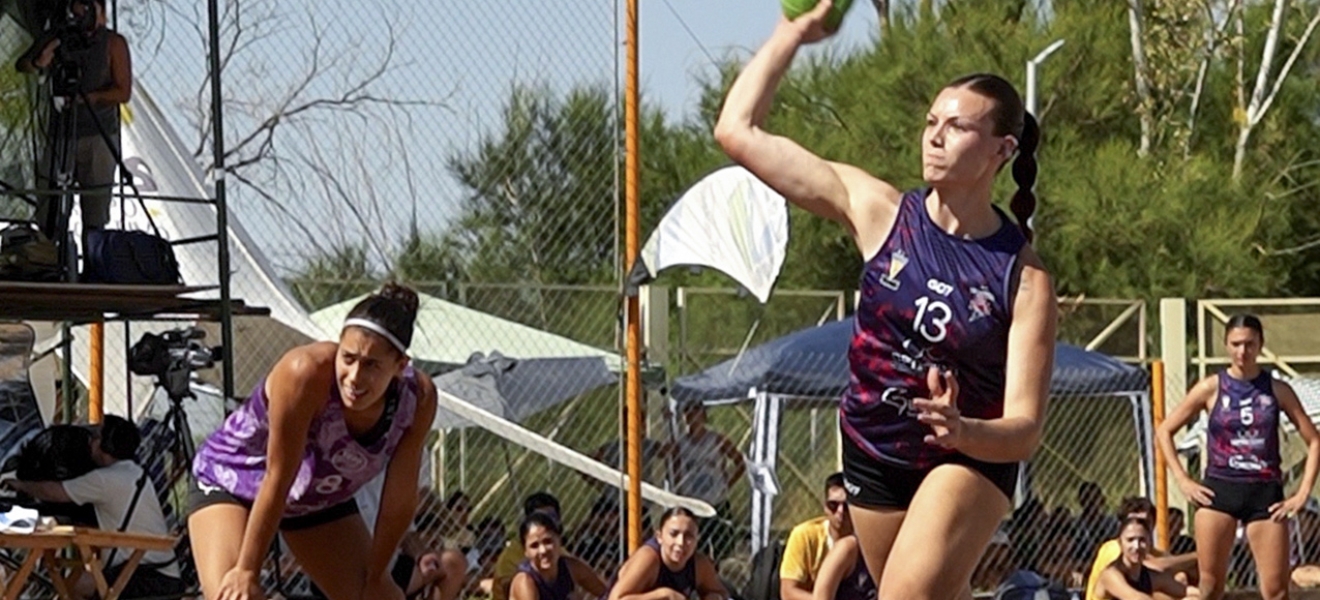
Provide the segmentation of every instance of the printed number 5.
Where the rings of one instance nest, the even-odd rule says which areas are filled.
[[[1240,420],[1243,425],[1248,426],[1254,423],[1254,416],[1251,406],[1245,406],[1240,408]]]
[[[917,299],[915,303],[918,309],[914,319],[914,328],[922,334],[929,342],[936,343],[943,341],[947,335],[947,325],[953,316],[949,305],[939,300],[932,301],[929,297],[924,296]]]

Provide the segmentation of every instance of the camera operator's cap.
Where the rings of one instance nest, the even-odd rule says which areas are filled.
[[[361,327],[380,335],[388,341],[401,353],[407,354],[408,350],[407,346],[385,327],[371,320],[362,318],[350,318],[345,320],[343,328],[351,326]]]

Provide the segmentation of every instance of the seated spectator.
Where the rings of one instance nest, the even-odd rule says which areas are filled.
[[[847,494],[842,473],[834,473],[825,480],[823,506],[825,514],[796,525],[791,531],[784,549],[779,571],[780,579],[780,599],[785,600],[812,600],[814,586],[826,557],[837,540],[852,535],[853,529],[847,506]]]
[[[982,592],[993,590],[1013,571],[1012,558],[1012,553],[1008,536],[1001,525],[1000,530],[995,532],[990,543],[973,573],[971,584],[973,591]]]
[[[1296,554],[1299,563],[1293,570],[1291,576],[1292,583],[1296,586],[1306,589],[1310,589],[1320,587],[1320,504],[1311,498],[1306,504],[1302,511],[1296,516],[1297,530]]]
[[[606,592],[606,584],[592,568],[580,559],[567,555],[562,551],[561,530],[558,520],[544,513],[532,513],[526,517],[520,526],[519,531],[525,558],[520,564],[510,586],[510,596],[512,600],[570,600],[572,594],[579,589],[596,598],[601,598]]]
[[[406,533],[393,560],[390,572],[394,581],[409,599],[420,598],[427,600],[455,600],[465,585],[466,557],[457,549],[430,548],[418,533],[415,519],[413,524]],[[382,472],[357,490],[354,498],[359,506],[359,512],[369,534],[373,534],[379,513],[386,472]],[[418,500],[424,499],[429,490],[428,469],[424,463],[419,480]],[[313,596],[324,597],[313,583]]]
[[[507,539],[494,565],[491,595],[494,600],[507,600],[512,580],[525,556],[525,552],[520,539]],[[546,492],[537,492],[528,496],[524,503],[523,518],[535,513],[541,513],[551,516],[557,521],[561,521],[561,508],[557,498]]]
[[[102,424],[92,429],[91,458],[98,468],[78,477],[61,481],[5,481],[8,487],[42,501],[87,504],[93,506],[100,529],[129,531],[160,535],[169,535],[155,486],[135,460],[141,437],[137,427],[125,419],[112,415],[106,415]],[[176,595],[183,594],[184,588],[174,554],[169,551],[151,551],[145,553],[120,597],[126,599]],[[112,582],[116,580],[131,551],[114,551],[103,573],[106,580]],[[94,578],[85,572],[75,584],[74,594],[81,598],[91,598],[96,596]]]
[[[1065,508],[1058,508],[1047,517],[1043,533],[1046,541],[1041,547],[1044,554],[1036,561],[1040,569],[1039,574],[1063,587],[1072,589],[1082,587],[1085,582],[1085,566],[1083,562],[1075,560],[1074,546],[1076,541],[1072,536],[1074,522]]]
[[[717,516],[701,520],[700,528],[704,532],[700,547],[717,563],[727,557],[735,545],[735,532],[729,515],[733,514],[730,498],[734,485],[742,479],[746,471],[746,459],[736,445],[726,434],[709,427],[706,408],[701,403],[685,404],[681,409],[683,421],[686,425],[674,438],[669,450],[674,469],[674,491],[680,495],[700,499],[715,508]]]
[[[476,533],[470,522],[471,500],[463,491],[454,491],[444,502],[444,511],[438,515],[438,533],[443,539],[444,547],[459,550],[466,554],[470,552],[476,543]]]
[[[1167,555],[1154,547],[1151,539],[1144,563],[1148,568],[1175,576],[1185,577],[1185,581],[1193,583],[1197,573],[1195,554]],[[1099,600],[1095,592],[1100,572],[1107,566],[1121,557],[1122,550],[1119,540],[1115,538],[1105,542],[1098,548],[1087,579],[1085,600]],[[1148,522],[1154,513],[1154,505],[1145,497],[1130,497],[1124,499],[1120,505],[1119,515],[1124,522],[1133,517]]]
[[[1094,597],[1103,600],[1134,600],[1151,598],[1157,593],[1176,599],[1200,597],[1196,589],[1176,580],[1171,574],[1152,569],[1145,564],[1151,545],[1152,531],[1147,521],[1139,518],[1128,518],[1123,522],[1118,540],[1121,550],[1121,556],[1102,568],[1093,591]]]
[[[473,573],[478,583],[478,587],[476,591],[485,596],[493,596],[495,565],[505,548],[507,542],[506,529],[502,521],[495,517],[485,517],[476,526],[476,540],[474,548],[468,553],[469,571]]]
[[[846,534],[833,543],[819,569],[812,592],[812,600],[876,600],[877,587],[870,575],[855,536]]]
[[[1045,530],[1048,514],[1043,504],[1033,498],[1027,500],[1013,512],[1007,527],[1014,568],[1020,570],[1030,570],[1041,574],[1039,562],[1044,548]]]
[[[1073,558],[1083,563],[1091,558],[1091,552],[1113,536],[1118,526],[1118,521],[1106,510],[1103,492],[1099,485],[1088,480],[1080,485],[1077,492],[1077,500],[1079,507],[1079,512],[1073,522],[1072,536],[1074,540],[1073,549]]]
[[[622,561],[620,528],[622,511],[616,498],[617,490],[608,490],[601,494],[593,504],[587,517],[582,523],[573,537],[573,543],[567,547],[571,553],[582,560],[598,573],[615,573]]]
[[[673,507],[664,512],[657,520],[659,526],[654,537],[647,540],[631,554],[620,569],[603,600],[686,600],[727,600],[731,597],[719,577],[713,562],[697,550],[700,534],[697,518],[685,508]]]
[[[1169,553],[1174,555],[1187,554],[1194,554],[1196,550],[1196,544],[1194,538],[1184,534],[1185,518],[1183,510],[1178,508],[1169,508],[1168,516]]]

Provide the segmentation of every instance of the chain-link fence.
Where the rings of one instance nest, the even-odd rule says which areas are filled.
[[[416,529],[422,550],[455,549],[466,553],[469,595],[491,594],[500,553],[516,531],[527,495],[545,490],[560,498],[570,546],[583,555],[617,563],[621,544],[615,488],[538,455],[550,439],[571,450],[619,466],[619,276],[625,263],[618,250],[622,132],[617,56],[622,52],[615,2],[604,2],[447,4],[443,7],[391,1],[316,3],[221,0],[219,28],[227,184],[235,298],[272,310],[272,316],[235,319],[235,399],[220,398],[221,369],[197,370],[196,399],[179,404],[196,442],[216,428],[226,412],[251,391],[281,354],[296,344],[337,336],[346,307],[387,279],[399,280],[423,293],[414,363],[447,385],[476,391],[466,398],[519,424],[536,437],[516,443],[471,426],[439,427],[428,447],[428,483]],[[213,164],[206,2],[110,1],[109,23],[128,39],[134,70],[134,104],[121,114],[127,133],[148,126],[167,146],[124,148],[133,175],[147,197],[183,180],[192,200],[212,199]],[[0,17],[5,99],[0,147],[25,149],[0,158],[0,177],[29,188],[34,109],[10,114],[40,81],[16,74],[9,66],[34,38],[7,13]],[[106,326],[106,412],[136,414],[143,423],[165,417],[173,404],[145,377],[127,375],[126,346],[144,334],[176,325],[134,321],[129,331],[114,323]],[[144,211],[128,198],[129,222],[120,224],[116,207],[112,227],[147,228],[139,219],[150,213],[174,241],[215,232],[185,230],[190,204],[148,200]],[[204,252],[179,255],[184,283],[207,286],[219,282],[213,241],[199,243]],[[79,396],[76,412],[46,415],[59,423],[86,420],[88,336],[82,328],[73,352]],[[172,462],[159,482],[173,518],[184,514],[187,474]],[[288,558],[280,568],[269,562],[266,585],[288,593],[306,592],[305,582]],[[470,520],[455,522],[445,516],[463,506],[470,507]],[[205,323],[208,344],[220,344],[219,328]],[[60,368],[48,368],[33,379],[58,379]],[[51,397],[54,384],[42,380],[39,396]],[[27,209],[17,205],[3,216],[23,217]]]
[[[558,500],[567,546],[609,579],[624,555],[618,487],[563,465],[579,453],[616,468],[622,464],[619,316],[620,159],[617,2],[481,3],[324,2],[305,6],[270,0],[223,0],[219,11],[228,194],[235,229],[242,230],[234,278],[249,277],[238,296],[252,305],[272,305],[274,316],[236,319],[234,379],[239,397],[251,390],[282,352],[299,343],[335,336],[347,308],[386,279],[400,280],[423,294],[413,359],[448,391],[522,428],[496,433],[445,412],[431,439],[411,553],[449,549],[463,554],[465,595],[502,597],[520,553],[516,530],[529,495],[546,491]],[[804,329],[835,326],[825,343],[848,345],[837,323],[854,303],[853,291],[779,291],[763,306],[729,290],[674,289],[664,340],[648,349],[645,480],[660,488],[700,497],[720,509],[704,526],[707,550],[735,591],[750,583],[757,539],[783,539],[795,524],[822,515],[823,480],[840,467],[837,398],[847,377],[844,355],[785,351],[764,363],[762,349]],[[1152,455],[1146,371],[1073,348],[1081,365],[1058,366],[1044,440],[1025,478],[1025,500],[1005,521],[973,578],[977,591],[990,590],[1015,569],[1032,568],[1073,587],[1083,583],[1097,545],[1116,534],[1114,513],[1123,498],[1150,493]],[[125,115],[127,128],[150,121],[184,169],[194,197],[209,198],[213,168],[205,3],[111,1],[111,23],[127,36],[134,56],[135,95],[154,110]],[[135,413],[147,434],[148,462],[177,532],[186,503],[188,446],[214,430],[237,399],[221,399],[218,369],[197,372],[196,399],[173,401],[146,379],[125,374],[126,346],[155,324],[107,327],[105,396],[112,412]],[[1064,302],[1064,339],[1140,364],[1147,358],[1145,304]],[[6,67],[31,39],[8,15],[0,17],[4,109],[0,110],[0,179],[30,178],[32,137],[40,129],[9,99],[38,97]],[[645,182],[647,220],[709,164],[659,165]],[[306,580],[286,554],[272,554],[264,583],[286,595],[307,592]],[[221,276],[210,256],[189,254],[182,260],[184,282],[209,286]],[[186,211],[169,202],[151,200],[144,211],[171,225]],[[149,165],[139,181],[165,176],[159,165]],[[1293,435],[1286,449],[1290,466],[1301,451]],[[711,395],[682,396],[704,382]],[[55,414],[56,421],[80,421],[87,405],[81,414]],[[218,329],[208,323],[208,343],[219,343]],[[1173,487],[1169,505],[1187,508]]]

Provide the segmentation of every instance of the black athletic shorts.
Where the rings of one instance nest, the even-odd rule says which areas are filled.
[[[1284,499],[1284,490],[1280,481],[1237,482],[1207,477],[1202,483],[1214,493],[1210,505],[1206,508],[1227,514],[1244,523],[1270,518],[1270,507]]]
[[[841,432],[843,451],[843,468],[846,489],[850,503],[866,507],[907,509],[925,477],[934,467],[914,469],[900,467],[883,462],[869,455],[853,441],[849,435]],[[1014,495],[1018,476],[1018,463],[990,463],[973,459],[961,454],[954,454],[942,460],[940,464],[956,464],[963,465],[986,477],[1011,501]]]
[[[359,514],[359,508],[355,500],[351,498],[346,501],[319,511],[305,515],[281,518],[278,528],[282,531],[296,531],[310,528],[332,522],[348,516]],[[251,509],[252,503],[234,496],[225,490],[216,488],[201,489],[194,478],[190,483],[188,497],[188,511],[189,515],[204,507],[219,504],[235,504]]]

